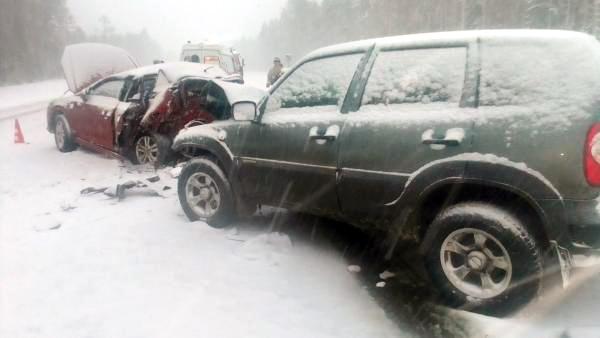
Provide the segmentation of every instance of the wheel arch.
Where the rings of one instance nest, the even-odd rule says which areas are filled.
[[[64,107],[58,106],[53,106],[48,108],[47,115],[47,130],[53,134],[55,130],[56,118],[59,115],[63,115],[66,119],[66,115]]]
[[[233,159],[228,155],[226,151],[215,145],[210,142],[196,143],[186,142],[184,143],[175,143],[173,146],[173,150],[178,153],[189,159],[200,157],[209,157],[213,159],[226,174],[229,178],[233,169]]]
[[[426,233],[431,222],[442,208],[464,201],[482,201],[511,210],[519,216],[528,218],[525,222],[534,224],[530,231],[535,233],[537,240],[546,245],[554,239],[560,244],[568,244],[567,227],[565,217],[564,201],[553,185],[539,172],[522,164],[490,154],[468,153],[431,162],[413,173],[408,179],[400,196],[387,206],[395,225],[392,230],[395,236],[402,239],[415,240],[423,247],[427,245]]]
[[[410,230],[418,239],[420,243],[419,248],[421,252],[425,252],[430,246],[437,232],[431,225],[436,216],[445,208],[459,203],[472,201],[483,202],[506,209],[520,219],[544,249],[549,248],[552,239],[549,234],[551,225],[546,212],[530,194],[506,183],[474,179],[447,179],[432,184],[422,191],[417,199],[418,203],[409,217]]]

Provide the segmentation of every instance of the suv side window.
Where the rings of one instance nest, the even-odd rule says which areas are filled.
[[[467,58],[466,48],[460,47],[458,48],[435,48],[408,50],[385,51],[380,52],[375,62],[363,96],[361,110],[380,106],[417,104],[421,105],[440,104],[458,107],[460,103],[464,84]]]
[[[121,91],[125,82],[124,80],[118,79],[113,79],[115,80],[110,80],[103,82],[97,86],[91,89],[88,93],[88,95],[100,96],[109,97],[117,99],[121,98],[120,97]]]
[[[308,62],[302,65],[291,74],[274,92],[270,97],[267,106],[266,114],[278,113],[290,108],[321,107],[329,107],[337,109],[343,102],[357,67],[364,53],[347,55],[324,58]]]

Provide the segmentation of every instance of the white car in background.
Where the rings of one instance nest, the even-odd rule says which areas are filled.
[[[244,83],[244,74],[243,69],[244,63],[240,54],[231,47],[222,44],[206,42],[194,43],[189,42],[183,46],[180,57],[180,61],[199,63],[206,64],[211,64],[219,67],[225,71],[228,75],[239,75],[239,83]]]

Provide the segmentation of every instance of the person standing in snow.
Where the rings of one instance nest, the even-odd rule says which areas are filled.
[[[279,57],[275,57],[273,63],[274,63],[272,68],[270,69],[268,73],[267,86],[268,87],[272,86],[283,74],[283,66]]]

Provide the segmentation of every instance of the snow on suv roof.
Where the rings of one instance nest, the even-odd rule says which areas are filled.
[[[146,75],[157,74],[161,72],[165,75],[170,82],[174,82],[184,77],[188,76],[212,78],[224,78],[228,76],[222,69],[213,65],[185,62],[173,62],[171,63],[165,63],[142,67],[141,67],[116,74],[114,76],[124,77],[131,76],[140,77]]]
[[[362,40],[334,45],[322,48],[309,53],[302,61],[333,55],[365,51],[375,44],[383,48],[387,48],[400,47],[404,45],[429,44],[452,44],[461,43],[479,38],[483,39],[504,40],[511,40],[515,39],[528,40],[578,40],[584,42],[598,42],[593,36],[584,33],[571,31],[560,30],[508,29],[506,30],[479,30],[413,34]]]

